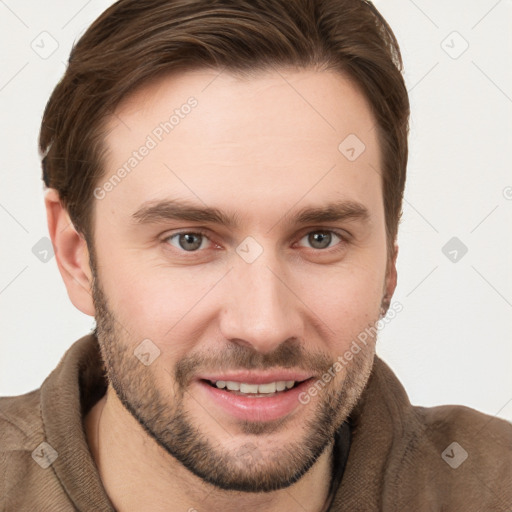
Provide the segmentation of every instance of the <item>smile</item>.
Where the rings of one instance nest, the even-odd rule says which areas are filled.
[[[302,380],[274,380],[256,383],[250,380],[246,381],[211,379],[201,379],[195,382],[203,399],[204,406],[215,413],[246,421],[260,422],[278,420],[291,415],[304,407],[299,400],[300,393],[308,387],[313,379],[312,377]]]
[[[293,388],[298,382],[293,380],[281,381],[276,381],[262,384],[219,380],[217,381],[208,381],[211,385],[216,387],[219,389],[225,389],[236,394],[257,397],[263,397],[285,391]]]

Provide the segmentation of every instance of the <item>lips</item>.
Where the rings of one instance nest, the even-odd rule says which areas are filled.
[[[205,375],[196,380],[195,386],[201,396],[205,399],[203,403],[206,408],[213,409],[234,418],[246,421],[261,422],[281,419],[291,415],[301,406],[299,396],[309,385],[314,378],[304,373],[288,371],[280,372],[247,372],[227,373],[215,375]],[[275,384],[275,391],[271,390]],[[276,386],[280,383],[279,390]],[[284,385],[284,389],[280,389]]]

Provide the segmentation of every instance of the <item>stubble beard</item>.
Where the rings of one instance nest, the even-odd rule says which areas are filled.
[[[334,387],[334,380],[319,393],[317,404],[300,405],[305,408],[315,407],[315,414],[304,414],[306,419],[289,442],[267,443],[272,431],[287,430],[282,421],[266,422],[239,422],[241,442],[234,447],[227,448],[207,435],[186,409],[184,397],[189,393],[186,385],[197,362],[189,358],[177,362],[174,373],[174,396],[161,393],[151,366],[144,366],[133,353],[138,342],[123,336],[124,329],[108,306],[106,297],[97,278],[97,274],[93,269],[93,296],[97,326],[95,332],[98,339],[107,377],[119,400],[150,437],[154,439],[164,450],[200,479],[222,490],[256,493],[269,492],[289,487],[300,479],[313,465],[327,448],[331,448],[335,434],[355,406],[371,373],[374,355],[374,343],[370,343],[355,356],[346,368],[346,376],[341,389]],[[248,365],[231,367],[261,367],[262,356],[243,348],[237,360]],[[315,366],[332,367],[332,360],[318,355]],[[296,360],[302,358],[295,351]],[[283,353],[279,361],[283,363]]]

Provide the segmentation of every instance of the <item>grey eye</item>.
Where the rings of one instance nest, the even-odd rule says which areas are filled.
[[[178,233],[168,237],[169,242],[175,247],[184,250],[188,252],[193,252],[200,248],[206,236],[200,233],[187,232],[185,233]],[[177,240],[178,245],[174,244],[172,239]]]
[[[324,231],[318,230],[320,231],[314,231],[304,236],[303,239],[307,238],[307,242],[315,249],[323,249],[328,248],[333,240],[333,235],[337,238],[341,238],[332,231]]]

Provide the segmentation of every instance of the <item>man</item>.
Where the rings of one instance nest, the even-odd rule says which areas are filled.
[[[413,407],[396,376],[375,354],[376,326],[387,313],[396,285],[397,231],[405,180],[409,107],[398,46],[390,28],[371,4],[360,0],[217,1],[121,0],[108,9],[89,29],[72,50],[68,70],[47,104],[40,134],[48,225],[58,264],[73,305],[96,320],[96,330],[75,343],[38,391],[0,400],[3,510],[161,511],[249,511],[510,510],[512,500],[512,424],[461,406]]]

